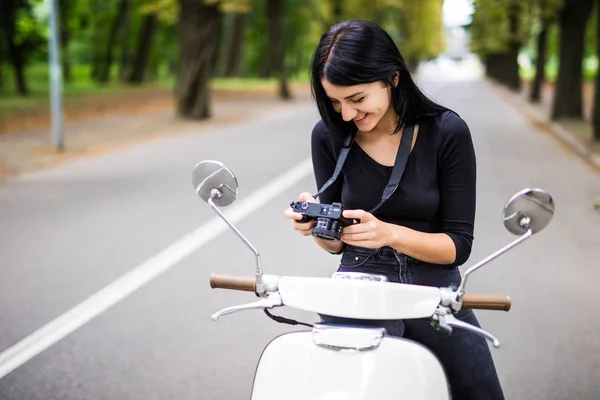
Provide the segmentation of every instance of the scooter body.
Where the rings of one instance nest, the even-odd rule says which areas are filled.
[[[259,361],[252,392],[251,400],[291,399],[317,399],[321,400],[350,399],[379,399],[388,397],[435,400],[448,400],[447,382],[444,371],[438,359],[427,348],[411,340],[388,336],[384,327],[359,323],[365,318],[383,321],[432,316],[441,300],[439,288],[411,285],[402,285],[386,282],[384,277],[368,274],[350,274],[336,275],[338,279],[306,277],[278,277],[269,275],[263,276],[266,287],[277,288],[277,300],[296,309],[314,312],[320,315],[332,315],[359,321],[357,325],[323,322],[314,324],[312,330],[288,333],[275,338],[265,349]]]
[[[414,341],[383,335],[383,329],[370,327],[347,327],[330,324],[320,324],[312,330],[287,333],[277,337],[267,345],[259,361],[252,390],[251,400],[359,400],[377,400],[389,398],[421,400],[449,400],[447,381],[444,371],[436,357],[427,349]]]

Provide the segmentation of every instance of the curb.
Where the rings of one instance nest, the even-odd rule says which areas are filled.
[[[591,151],[578,139],[566,129],[562,127],[558,122],[551,121],[540,111],[536,109],[523,98],[506,88],[488,78],[484,78],[484,82],[500,97],[508,103],[512,105],[534,125],[539,128],[551,134],[584,160],[598,172],[600,172],[600,154]]]

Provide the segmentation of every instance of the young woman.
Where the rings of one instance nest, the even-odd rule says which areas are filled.
[[[322,36],[312,63],[312,90],[321,118],[312,131],[312,158],[317,186],[321,188],[333,175],[341,148],[350,134],[354,139],[339,177],[318,197],[321,203],[341,202],[345,210],[343,216],[361,221],[343,229],[340,241],[329,241],[314,237],[317,244],[330,253],[342,255],[338,271],[357,271],[387,275],[389,281],[440,287],[460,284],[461,277],[458,269],[469,257],[473,240],[476,185],[476,160],[469,128],[463,119],[454,112],[428,99],[416,86],[397,47],[391,38],[381,27],[366,21],[346,21],[334,26]],[[454,399],[503,399],[503,393],[487,343],[482,337],[458,328],[450,335],[436,331],[424,320],[399,321],[387,327],[389,334],[415,340],[433,351],[444,365]],[[400,182],[393,194],[381,204],[382,194],[389,182],[402,137],[410,138],[410,150]],[[306,236],[310,236],[315,222],[299,223],[301,216],[289,208],[284,213],[297,231]],[[464,309],[455,317],[479,327],[473,311]],[[316,202],[309,193],[302,193],[299,200]]]

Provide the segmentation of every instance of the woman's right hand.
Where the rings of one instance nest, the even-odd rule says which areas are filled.
[[[300,223],[296,221],[302,219],[302,214],[294,212],[290,206],[289,208],[284,211],[284,216],[290,220],[292,225],[294,229],[304,236],[308,236],[312,235],[312,230],[314,226],[315,222],[314,220],[304,223]],[[304,192],[299,195],[299,200],[303,202],[308,202],[315,203],[317,202],[310,193]]]

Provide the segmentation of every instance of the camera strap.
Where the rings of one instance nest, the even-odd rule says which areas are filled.
[[[383,192],[381,201],[372,209],[368,212],[373,213],[394,193],[398,186],[405,169],[408,159],[412,142],[414,130],[414,126],[412,125],[405,125],[404,130],[396,156],[395,162],[393,167],[389,182]]]
[[[368,212],[373,213],[394,193],[398,186],[405,169],[410,152],[414,131],[414,125],[405,125],[390,178],[388,183],[385,188],[382,195],[381,201],[373,208]],[[351,147],[354,142],[355,133],[351,133],[346,139],[338,157],[337,163],[333,175],[313,197],[316,198],[328,188],[338,177],[341,171]]]
[[[344,142],[338,157],[337,163],[332,176],[321,188],[313,197],[315,199],[326,190],[329,186],[335,182],[339,175],[341,171],[351,147],[354,142],[355,132],[353,132],[347,136]]]

